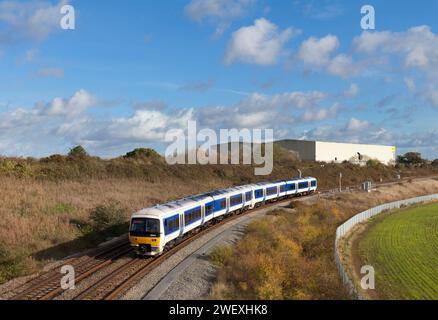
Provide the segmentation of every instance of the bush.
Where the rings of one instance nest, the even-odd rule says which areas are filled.
[[[213,249],[211,253],[209,255],[210,260],[215,264],[221,266],[225,264],[232,256],[233,252],[233,248],[231,246],[227,245],[225,246],[219,246]]]
[[[84,159],[88,157],[88,154],[85,149],[81,146],[76,146],[69,151],[68,156],[69,158],[74,159]]]
[[[149,148],[148,148],[138,148],[128,153],[123,157],[126,158],[151,158],[158,159],[162,157],[154,150]]]
[[[373,159],[371,159],[366,162],[367,167],[378,167],[382,165],[380,161]]]
[[[0,160],[0,173],[2,172],[11,175],[19,177],[29,177],[33,175],[32,166],[25,162],[25,160],[20,159],[16,160],[12,159],[2,159],[4,160]]]
[[[110,204],[97,206],[90,214],[90,219],[92,223],[92,226],[94,230],[100,231],[116,226],[123,224],[126,220],[126,209],[120,207],[119,203],[111,202]]]
[[[41,162],[46,163],[64,163],[66,161],[66,157],[62,155],[56,154],[52,155],[48,156],[50,157],[43,158],[42,157]]]
[[[399,155],[397,158],[397,162],[400,163],[414,165],[420,165],[425,163],[426,161],[422,158],[421,153],[415,152],[408,152],[403,155]]]

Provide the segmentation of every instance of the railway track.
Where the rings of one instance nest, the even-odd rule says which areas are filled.
[[[275,205],[292,200],[288,198],[268,204],[254,210],[244,212],[238,215],[235,214],[225,218],[220,221],[202,229],[200,231],[185,238],[177,245],[169,249],[161,256],[154,258],[146,258],[130,257],[125,263],[90,286],[77,295],[74,300],[114,300],[119,298],[137,283],[148,273],[175,253],[200,237],[227,222],[231,221],[256,210],[268,208]],[[126,256],[132,251],[127,241],[118,244],[108,249],[103,249],[97,254],[91,257],[85,256],[66,260],[63,265],[71,264],[75,269],[76,275],[75,279],[77,283],[109,265],[119,258]],[[47,300],[52,299],[58,296],[64,291],[60,286],[61,275],[59,266],[47,272],[36,278],[25,283],[14,290],[19,292],[12,295],[11,299],[18,300]],[[397,180],[375,184],[376,187],[390,186],[411,180],[437,179],[438,176],[430,177],[409,177]],[[332,194],[340,191],[336,189],[321,190],[318,194]],[[352,186],[344,188],[351,191],[358,190],[359,186]]]
[[[132,249],[127,241],[125,240],[110,247],[106,247],[99,250],[92,256],[82,256],[78,258],[72,258],[64,261],[62,265],[70,265],[74,267],[75,273],[75,282],[78,283],[92,274],[114,262],[117,259],[127,254],[132,251]],[[61,272],[61,266],[56,267],[12,290],[9,294],[12,300],[46,300],[51,299],[63,292],[60,283],[63,276]]]

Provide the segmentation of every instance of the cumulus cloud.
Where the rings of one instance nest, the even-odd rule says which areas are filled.
[[[262,65],[270,65],[276,63],[280,54],[282,53],[283,46],[298,32],[292,28],[287,28],[286,30],[280,31],[277,25],[264,18],[254,20],[254,25],[243,27],[233,33],[228,45],[225,56],[225,63],[229,64],[237,62]]]
[[[61,18],[60,9],[63,5],[67,4],[69,0],[60,0],[57,4],[53,4],[47,1],[19,1],[10,0],[0,2],[0,22],[5,25],[4,31],[0,32],[0,44],[11,44],[26,40],[33,40],[40,41],[46,39],[50,34],[60,30],[59,22]]]
[[[331,54],[339,47],[339,41],[337,37],[332,35],[328,35],[324,37],[319,39],[314,37],[311,37],[303,42],[300,47],[298,53],[298,58],[306,65],[321,67],[325,66],[329,63],[331,58]]]
[[[330,34],[321,38],[310,37],[308,40],[303,41],[298,50],[297,57],[307,68],[319,70],[324,70],[331,74],[345,78],[357,74],[358,70],[358,66],[353,62],[353,58],[349,55],[343,54],[334,55],[341,44],[336,36]]]
[[[353,43],[356,51],[369,54],[378,53],[385,53],[383,54],[394,53],[401,54],[404,59],[404,65],[407,67],[415,67],[423,69],[438,65],[438,36],[434,34],[428,26],[419,26],[408,29],[406,32],[392,32],[388,31],[376,32],[370,32],[366,31],[354,39]]]
[[[404,32],[393,32],[389,31],[373,32],[364,32],[353,40],[353,44],[354,50],[358,53],[365,54],[371,57],[385,57],[388,61],[396,59],[389,59],[394,55],[399,56],[402,61],[402,68],[415,71],[423,77],[427,85],[420,87],[416,86],[414,79],[409,76],[404,78],[405,83],[410,93],[414,93],[438,107],[438,101],[436,93],[438,89],[438,78],[435,71],[438,67],[438,36],[433,32],[429,26],[424,25],[411,28]]]
[[[59,97],[53,99],[50,103],[46,104],[38,104],[37,108],[41,114],[52,116],[66,116],[70,117],[79,115],[92,106],[96,103],[95,97],[83,89],[81,89],[68,99],[64,99]]]

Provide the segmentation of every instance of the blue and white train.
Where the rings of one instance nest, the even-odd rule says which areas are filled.
[[[137,255],[152,256],[161,254],[165,249],[174,245],[184,237],[195,230],[212,222],[219,220],[228,215],[241,213],[269,203],[289,197],[306,195],[314,193],[317,189],[317,179],[311,177],[246,185],[215,191],[193,196],[141,210],[131,215],[129,238],[131,245],[136,248]]]

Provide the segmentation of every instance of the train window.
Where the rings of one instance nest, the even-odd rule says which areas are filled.
[[[215,211],[220,211],[226,208],[226,199],[219,199],[221,200],[216,200],[215,203]]]
[[[287,190],[292,191],[290,190],[295,190],[296,188],[296,187],[295,183],[291,183],[293,184],[288,184],[287,186]]]
[[[185,212],[185,224],[186,226],[191,224],[201,219],[202,214],[201,209],[201,207],[197,207],[199,208],[192,209]]]
[[[255,193],[255,198],[262,198],[263,196],[263,189],[258,189],[260,190],[256,190]]]
[[[214,204],[215,203],[211,202],[205,205],[205,215],[208,216],[212,214],[214,210]]]
[[[316,180],[312,180],[311,183],[311,187],[316,187],[317,181]]]
[[[248,192],[246,192],[246,200],[247,202],[252,200],[252,192],[250,191]]]
[[[286,191],[286,185],[281,185],[280,188],[280,192],[283,193]]]
[[[172,217],[171,217],[164,220],[165,232],[166,235],[170,234],[178,230],[179,230],[180,226],[179,221],[179,215],[177,215]]]
[[[266,193],[268,196],[272,195],[277,194],[278,190],[277,187],[270,187],[272,188],[268,188],[266,192]]]
[[[308,188],[309,186],[309,185],[308,181],[304,182],[300,182],[298,186],[300,188],[298,189]]]
[[[242,195],[240,194],[241,195],[237,195],[230,198],[230,206],[235,206],[242,203]]]

